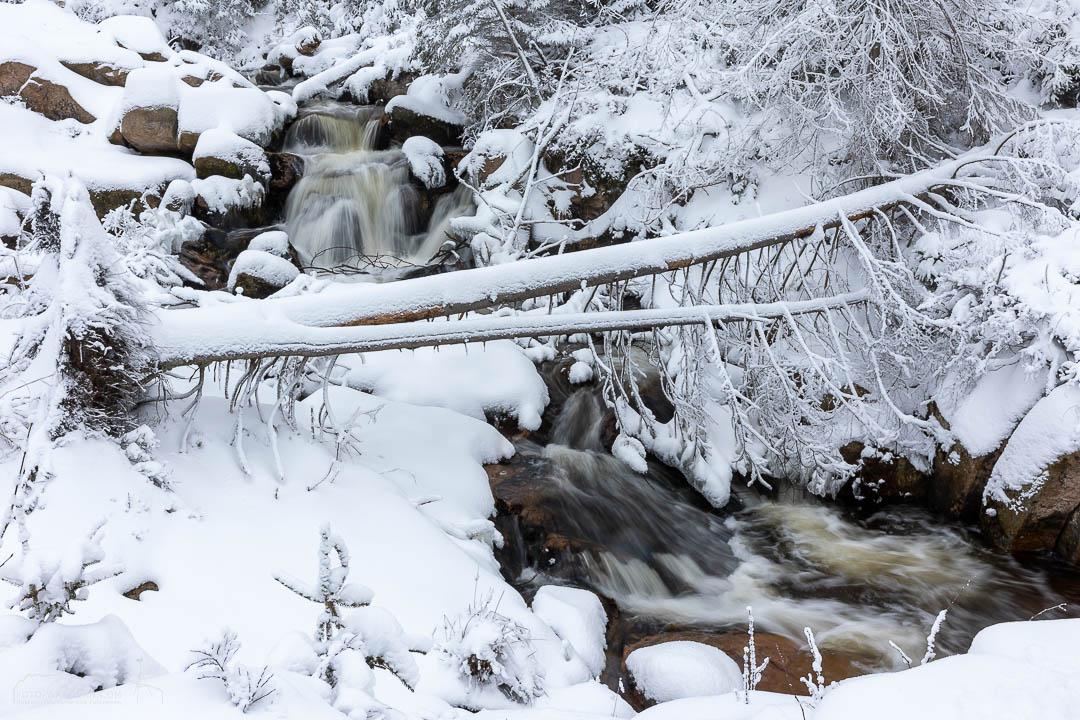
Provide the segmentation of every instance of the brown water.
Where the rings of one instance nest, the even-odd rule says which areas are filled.
[[[593,389],[572,390],[547,431],[547,442],[518,441],[519,488],[496,487],[496,496],[517,492],[529,505],[521,517],[502,520],[510,542],[504,567],[523,590],[550,582],[585,586],[616,602],[624,618],[641,630],[699,628],[720,630],[745,627],[746,607],[752,607],[759,631],[780,633],[802,643],[804,626],[812,628],[821,647],[859,659],[866,669],[892,669],[901,663],[890,640],[918,659],[925,652],[926,636],[939,610],[950,610],[937,642],[942,655],[965,651],[976,632],[996,622],[1024,620],[1062,602],[1069,608],[1045,612],[1042,617],[1077,616],[1080,609],[1080,575],[1045,562],[1028,565],[985,549],[969,529],[942,521],[915,507],[893,507],[866,516],[844,511],[790,487],[770,498],[742,489],[726,511],[714,511],[692,493],[676,473],[656,465],[643,477],[609,454],[604,447],[605,408]]]

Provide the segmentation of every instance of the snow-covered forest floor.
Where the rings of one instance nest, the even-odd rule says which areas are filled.
[[[28,0],[0,4],[0,717],[25,718],[231,717],[552,720],[605,717],[684,720],[1067,719],[1080,713],[1080,159],[1080,6],[1069,0],[975,2],[740,0],[585,2],[563,0]]]

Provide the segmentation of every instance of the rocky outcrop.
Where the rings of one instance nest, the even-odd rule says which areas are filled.
[[[933,477],[928,485],[927,504],[931,509],[948,517],[970,521],[977,520],[980,513],[982,492],[1001,453],[1001,448],[989,454],[974,458],[961,444],[957,443],[948,452],[939,449],[935,458]]]
[[[16,61],[0,62],[0,96],[17,95],[25,103],[26,107],[51,120],[73,119],[81,123],[88,124],[94,122],[96,118],[73,99],[68,88],[36,75],[36,69],[29,65]]]

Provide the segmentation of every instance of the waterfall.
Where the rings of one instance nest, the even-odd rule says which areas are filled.
[[[423,218],[423,198],[409,179],[409,167],[402,151],[377,149],[384,120],[381,109],[374,107],[351,108],[339,105],[315,106],[289,128],[284,149],[306,157],[305,174],[290,194],[286,204],[286,226],[291,240],[305,265],[324,269],[347,267],[358,271],[429,263],[447,238],[448,222],[471,208],[471,193],[462,187],[437,199],[428,223]]]

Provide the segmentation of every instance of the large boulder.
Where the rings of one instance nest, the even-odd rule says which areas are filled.
[[[1080,505],[1080,388],[1067,384],[1059,386],[1035,404],[1013,432],[995,465],[984,494],[986,506],[982,524],[987,535],[998,547],[1013,552],[1046,551],[1058,550],[1074,557],[1080,540],[1070,539],[1076,531],[1076,513]]]
[[[411,136],[422,135],[440,145],[460,145],[464,126],[426,113],[402,104],[398,105],[391,103],[388,107],[389,128],[392,139],[402,143]]]
[[[10,61],[0,63],[0,96],[17,95],[28,108],[52,120],[73,119],[85,124],[93,123],[97,119],[72,97],[68,88],[37,75],[35,68],[22,62]]]
[[[282,289],[294,280],[300,273],[297,267],[287,259],[275,254],[262,250],[244,250],[237,258],[231,270],[227,285],[228,289],[252,298],[265,298]]]
[[[265,183],[270,179],[271,171],[266,155],[260,147],[225,128],[216,128],[202,133],[199,138],[193,151],[193,164],[199,178],[205,178],[216,175],[239,180],[248,175]]]
[[[179,130],[179,93],[176,76],[164,67],[149,67],[136,70],[129,74],[124,93],[120,129],[124,142],[139,151],[148,154],[176,152]]]

